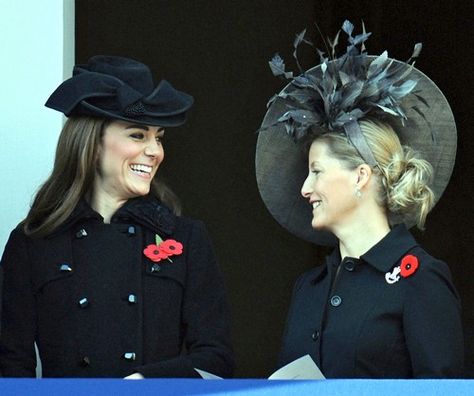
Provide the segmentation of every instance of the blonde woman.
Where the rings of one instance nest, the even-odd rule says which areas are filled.
[[[378,57],[370,57],[359,47],[368,38],[367,32],[353,38],[353,27],[347,20],[342,28],[349,37],[348,51],[338,59],[322,59],[321,65],[294,78],[290,75],[290,83],[274,100],[263,123],[257,148],[257,178],[262,196],[269,209],[281,224],[296,234],[314,243],[335,246],[323,264],[302,275],[296,282],[288,315],[278,365],[282,366],[306,354],[311,356],[327,378],[440,378],[463,376],[463,342],[460,302],[447,265],[429,255],[414,239],[406,227],[416,225],[422,229],[428,214],[449,180],[455,153],[455,127],[451,112],[445,98],[431,80],[408,64],[389,59],[385,53]],[[294,141],[310,141],[310,150],[305,154]],[[273,59],[273,71],[286,73],[279,59]],[[423,112],[412,108],[419,99],[429,104]],[[421,149],[432,161],[422,159]],[[413,95],[415,85],[421,98]]]

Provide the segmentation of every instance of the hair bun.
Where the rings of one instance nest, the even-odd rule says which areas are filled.
[[[427,161],[419,157],[418,153],[409,147],[404,146],[401,151],[395,153],[392,159],[382,171],[386,179],[387,195],[387,201],[388,207],[391,212],[403,214],[406,217],[415,217],[418,224],[422,226],[428,213],[434,205],[434,196],[433,192],[429,186],[433,171],[431,164]]]

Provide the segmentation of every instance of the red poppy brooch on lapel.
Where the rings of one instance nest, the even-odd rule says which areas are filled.
[[[171,262],[170,256],[178,255],[182,254],[183,250],[183,245],[179,242],[173,239],[168,239],[163,241],[159,235],[155,235],[155,244],[149,244],[143,251],[144,255],[154,262],[158,262],[164,259],[166,259]]]
[[[402,258],[400,266],[394,267],[393,270],[386,273],[385,276],[387,283],[392,284],[397,282],[400,280],[400,276],[406,278],[413,275],[417,270],[419,266],[418,258],[413,255],[407,255]]]

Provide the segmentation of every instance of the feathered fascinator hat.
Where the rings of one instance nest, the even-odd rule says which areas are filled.
[[[50,96],[45,105],[53,109],[63,112],[66,116],[77,115],[95,116],[123,120],[139,124],[166,127],[180,126],[185,122],[187,110],[193,105],[193,97],[183,92],[176,90],[167,80],[162,80],[155,86],[150,69],[144,64],[132,59],[116,56],[99,55],[90,58],[87,64],[76,65],[73,70],[73,76],[62,83]]]
[[[256,152],[256,176],[261,196],[268,209],[280,224],[299,237],[320,245],[333,245],[336,241],[332,234],[314,230],[311,226],[311,207],[301,196],[300,191],[307,174],[307,154],[299,143],[308,133],[337,132],[345,134],[367,164],[376,167],[376,161],[359,127],[358,120],[367,117],[371,117],[389,122],[398,134],[402,144],[416,149],[434,167],[434,175],[431,187],[435,193],[436,201],[440,198],[451,176],[456,152],[456,129],[453,115],[447,100],[437,86],[424,74],[413,66],[421,50],[421,44],[416,44],[411,58],[405,63],[389,58],[387,51],[378,56],[367,55],[364,45],[370,34],[363,29],[361,34],[353,36],[354,26],[346,20],[341,29],[348,37],[347,51],[341,56],[336,57],[336,47],[339,41],[340,31],[333,41],[327,40],[329,56],[317,49],[321,64],[303,72],[298,62],[297,49],[302,42],[311,44],[305,37],[305,30],[295,37],[293,54],[301,74],[295,75],[286,69],[283,59],[277,54],[269,63],[273,74],[289,80],[289,84],[279,93],[270,99],[267,112],[260,128]]]

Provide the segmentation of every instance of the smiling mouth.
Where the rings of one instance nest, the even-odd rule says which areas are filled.
[[[152,168],[153,170],[152,166],[141,164],[133,164],[129,166],[129,167],[133,173],[143,177],[149,177],[151,176]]]
[[[321,201],[319,200],[315,201],[312,203],[313,210],[314,209],[315,209],[321,205]]]

